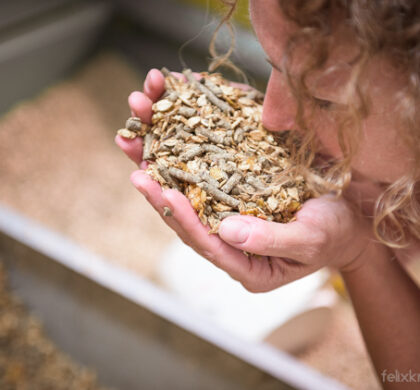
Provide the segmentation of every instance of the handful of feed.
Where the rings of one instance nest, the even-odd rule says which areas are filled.
[[[177,189],[187,196],[203,224],[211,225],[210,233],[216,233],[221,220],[229,216],[238,214],[255,216],[269,221],[290,222],[304,201],[313,195],[303,177],[296,172],[290,158],[290,151],[286,145],[284,133],[275,136],[263,128],[261,121],[263,95],[255,90],[245,90],[234,87],[219,74],[201,73],[198,81],[190,70],[183,71],[186,81],[175,78],[168,70],[164,69],[166,91],[162,98],[153,105],[152,126],[142,123],[139,118],[129,118],[124,129],[118,131],[119,135],[126,138],[144,137],[143,159],[150,162],[146,172],[164,188]]]

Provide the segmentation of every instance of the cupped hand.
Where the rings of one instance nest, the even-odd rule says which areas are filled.
[[[255,292],[269,291],[307,275],[327,265],[343,269],[347,269],[357,266],[357,259],[367,245],[368,224],[355,214],[351,206],[343,199],[337,199],[332,195],[326,195],[306,202],[296,216],[296,220],[286,224],[271,222],[248,216],[238,216],[227,218],[221,223],[218,235],[208,235],[209,228],[202,224],[187,198],[177,190],[164,190],[143,171],[148,166],[142,159],[142,139],[129,140],[116,136],[116,142],[120,147],[141,169],[134,172],[131,176],[132,183],[146,198],[170,228],[172,228],[183,241],[201,255],[242,283],[247,290]],[[144,92],[133,92],[129,98],[129,104],[133,115],[140,117],[143,122],[150,123],[152,114],[152,104],[164,93],[164,78],[160,71],[151,69],[144,83]],[[171,209],[171,215],[163,214],[166,208]]]

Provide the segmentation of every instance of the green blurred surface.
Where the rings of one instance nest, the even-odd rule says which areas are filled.
[[[227,9],[221,0],[178,0],[185,3],[193,4],[197,6],[205,8],[209,7],[210,11],[222,13]],[[238,0],[237,9],[234,16],[234,20],[244,26],[249,27],[251,26],[249,18],[248,7],[249,0]]]

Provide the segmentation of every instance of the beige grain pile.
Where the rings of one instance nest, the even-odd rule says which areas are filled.
[[[264,128],[261,121],[263,94],[255,90],[246,91],[232,86],[219,74],[200,73],[201,78],[198,82],[190,69],[184,70],[185,82],[176,78],[164,68],[166,92],[163,97],[153,105],[152,126],[148,128],[137,118],[129,118],[124,129],[117,131],[122,136],[128,138],[144,136],[143,159],[150,161],[147,173],[165,188],[177,189],[187,196],[203,224],[211,227],[210,233],[217,233],[220,223],[223,219],[236,214],[250,215],[267,220],[286,223],[292,220],[304,201],[312,196],[309,186],[296,169],[291,158],[290,148],[292,140],[286,141],[290,132],[280,132],[276,137]]]
[[[324,337],[317,343],[298,355],[298,359],[326,375],[336,378],[352,389],[359,390],[380,390],[381,386],[376,376],[372,365],[369,359],[354,312],[349,302],[340,301],[333,309],[332,320],[325,332]]]
[[[36,318],[28,314],[24,307],[17,298],[8,291],[7,280],[3,269],[0,263],[0,389],[5,390],[43,390],[47,389],[62,390],[92,390],[101,389],[98,383],[94,372],[76,363],[69,357],[61,352],[48,337],[44,334],[42,326]]]
[[[69,80],[64,81],[45,91],[39,96],[16,107],[0,120],[0,202],[68,236],[83,246],[147,277],[152,277],[156,261],[164,248],[175,236],[164,224],[156,213],[130,183],[129,174],[137,167],[128,160],[114,143],[114,130],[129,114],[126,97],[134,89],[141,89],[141,77],[116,55],[104,54],[99,56]]]

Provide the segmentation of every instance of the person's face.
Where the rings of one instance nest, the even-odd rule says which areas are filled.
[[[401,76],[382,59],[373,59],[368,66],[366,77],[363,81],[368,88],[371,105],[369,116],[362,123],[363,133],[358,154],[354,158],[352,164],[353,170],[364,177],[375,182],[390,183],[404,175],[412,164],[412,152],[404,145],[401,134],[404,130],[401,121],[398,117],[395,97],[402,84]],[[296,104],[283,75],[279,70],[286,42],[295,27],[283,16],[277,0],[250,0],[251,19],[256,34],[273,67],[267,87],[263,108],[263,124],[268,130],[277,131],[284,129],[293,129],[296,110]],[[340,28],[339,21],[333,33],[335,44],[327,66],[335,65],[335,70],[327,75],[321,72],[319,76],[314,76],[309,82],[312,94],[320,100],[320,106],[316,110],[313,119],[307,124],[314,129],[322,145],[322,152],[338,158],[342,153],[338,144],[336,129],[340,114],[340,103],[344,103],[345,85],[352,69],[348,63],[353,58],[356,47],[351,40],[351,35]],[[299,64],[296,60],[292,67],[298,68]]]

